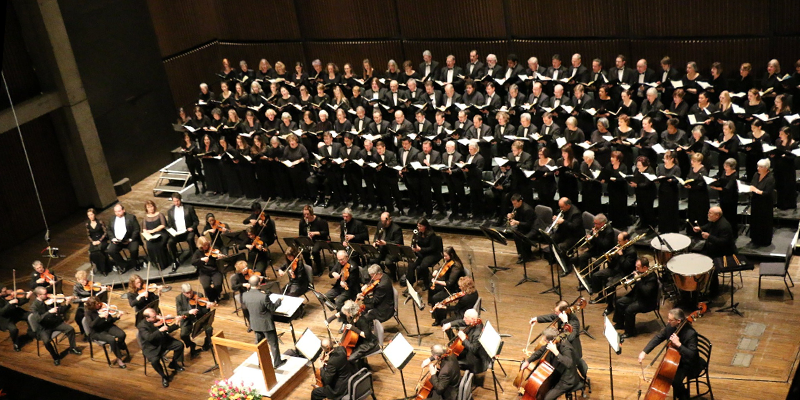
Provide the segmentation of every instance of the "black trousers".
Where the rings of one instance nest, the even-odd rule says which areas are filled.
[[[11,339],[13,343],[17,343],[18,338],[19,334],[19,330],[16,325],[16,323],[21,321],[25,321],[28,326],[28,328],[26,333],[29,337],[33,334],[33,330],[28,322],[28,317],[30,313],[20,308],[16,308],[14,315],[10,316],[7,323],[3,325],[0,325],[0,331],[8,331]]]
[[[407,274],[407,281],[413,284],[418,280],[421,280],[426,287],[430,287],[430,269],[438,263],[441,259],[441,255],[429,255],[424,257],[417,257],[413,264],[409,268]]]
[[[615,324],[624,324],[626,334],[632,336],[637,334],[635,322],[636,314],[651,311],[653,310],[645,306],[631,296],[623,296],[616,301],[615,310],[613,319]]]
[[[346,167],[344,171],[344,175],[347,186],[348,191],[350,195],[350,201],[357,204],[362,197],[362,173],[361,168],[356,165],[352,165]],[[362,202],[366,204],[366,203],[362,198]]]
[[[122,350],[127,350],[126,337],[125,331],[116,326],[111,326],[106,332],[95,332],[90,336],[94,340],[99,340],[108,343],[113,353],[115,354],[116,358],[123,359]]]
[[[54,331],[58,331],[67,336],[71,348],[76,348],[75,331],[70,325],[62,322],[59,326],[51,329],[43,329],[39,334],[40,339],[49,353],[50,353],[54,360],[60,358],[60,356],[51,344],[52,335]]]
[[[217,271],[212,274],[213,275],[208,275],[204,273],[201,273],[198,278],[203,288],[203,290],[206,296],[210,301],[215,302],[219,300],[222,289],[223,276],[221,272]],[[213,287],[210,286],[213,282]]]
[[[90,260],[92,264],[94,264],[96,271],[101,274],[106,275],[111,272],[111,268],[110,264],[106,250],[109,242],[105,241],[101,243],[99,250],[93,251],[90,252]]]
[[[461,214],[466,215],[468,207],[465,203],[465,181],[462,179],[455,178],[449,175],[445,175],[445,182],[448,188],[450,204],[452,215]],[[461,171],[456,171],[452,174],[461,174]]]
[[[196,231],[188,231],[186,232],[174,237],[170,237],[167,241],[167,247],[174,260],[179,263],[179,257],[180,255],[177,248],[177,244],[181,242],[186,242],[189,247],[189,253],[190,255],[194,253],[196,249],[196,243],[195,245],[196,235]]]
[[[182,323],[180,331],[180,337],[184,344],[186,348],[189,348],[191,352],[196,348],[196,344],[194,342],[191,337],[194,325],[193,323]],[[205,330],[205,341],[210,343],[213,333],[213,328],[208,326]]]
[[[312,269],[315,274],[321,274],[325,269],[325,265],[322,259],[322,253],[321,242],[315,241],[313,247],[310,252],[305,250],[303,253],[304,258],[308,259],[310,255],[312,259]]]
[[[337,311],[341,311],[341,309],[344,303],[345,302],[350,299],[350,295],[348,291],[345,291],[339,284],[329,290],[325,295],[329,299],[333,301],[335,305]],[[345,319],[344,315],[341,315],[338,320],[344,323]]]
[[[281,360],[279,344],[277,335],[275,330],[265,332],[255,331],[256,339],[256,343],[258,343],[262,340],[266,338],[268,342],[270,349],[271,354],[273,361],[273,367],[277,368]]]
[[[119,268],[126,270],[135,267],[138,259],[139,242],[135,240],[125,244],[110,243],[106,250]],[[122,249],[128,249],[130,253],[130,258],[126,263],[121,254]]]
[[[153,368],[162,378],[166,378],[167,375],[162,366],[160,360],[162,355],[170,351],[173,352],[170,366],[175,366],[183,363],[184,359],[183,351],[184,349],[184,344],[180,341],[171,337],[170,338],[166,345],[162,347],[162,351],[158,357],[148,360]]]

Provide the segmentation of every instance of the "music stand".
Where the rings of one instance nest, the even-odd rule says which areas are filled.
[[[496,281],[493,277],[489,282],[489,286],[487,287],[487,291],[492,294],[495,313],[495,317],[498,324],[498,332],[500,329],[499,315],[498,312],[497,303],[500,302],[500,297],[498,287]],[[507,334],[500,334],[501,337],[510,337],[513,335]]]
[[[612,351],[618,355],[622,353],[621,344],[623,340],[620,336],[607,316],[604,316],[604,334],[609,344],[608,348],[609,350],[609,370],[611,394],[611,399],[614,399],[613,375],[612,356]]]
[[[408,396],[404,378],[403,369],[416,354],[413,348],[402,334],[398,332],[384,348],[383,353],[391,364],[398,370],[400,371],[402,385],[404,393],[404,397],[396,400],[403,400],[412,399],[416,396]]]
[[[497,389],[499,385],[501,391],[504,393],[504,389],[498,380],[494,369],[495,361],[496,361],[506,377],[507,375],[504,369],[497,359],[497,357],[500,353],[504,343],[501,338],[501,336],[493,327],[489,321],[487,321],[479,339],[479,342],[491,360],[491,369],[493,380],[495,396],[496,400],[500,400]]]
[[[538,294],[553,293],[557,293],[559,301],[564,299],[561,296],[561,274],[556,274],[553,270],[553,266],[551,263],[550,268],[550,284],[554,286]],[[559,266],[560,266],[562,271],[567,271],[567,267],[564,266],[564,261],[561,260],[561,256],[558,252],[558,247],[551,236],[539,228],[539,231],[550,246],[550,250]],[[556,285],[556,280],[558,280],[558,285]]]
[[[314,371],[314,375],[316,375],[316,369],[314,362],[321,352],[321,340],[307,327],[301,335],[299,340],[295,344],[295,350],[309,360],[312,366],[312,371]]]
[[[509,231],[513,234],[514,242],[522,242],[524,245],[532,247],[535,245],[528,237],[523,234],[516,228],[513,228]],[[527,282],[536,283],[540,281],[535,278],[528,277],[527,272],[527,260],[523,258],[523,278],[514,286],[518,286]]]
[[[371,259],[375,259],[379,257],[379,252],[376,248],[369,244],[350,243],[351,248],[360,256],[364,258],[367,262]]]
[[[486,266],[491,270],[493,275],[499,270],[508,270],[511,268],[505,267],[498,267],[496,258],[495,243],[498,243],[505,246],[508,244],[506,239],[500,232],[493,228],[488,228],[484,226],[480,226],[480,229],[486,237],[491,241],[492,251],[494,266]]]
[[[412,284],[407,281],[406,280],[406,284],[410,298],[413,299],[414,304],[411,306],[414,312],[415,322],[417,330],[417,334],[409,334],[410,337],[418,337],[418,346],[421,346],[422,337],[432,335],[432,332],[421,333],[419,324],[418,319],[417,309],[422,310],[424,309],[424,305],[420,299],[418,293],[414,289]]]
[[[213,323],[215,318],[216,310],[211,310],[211,311],[197,319],[193,325],[191,335],[191,340],[193,340],[208,328],[213,328]],[[216,356],[212,350],[212,356],[214,361],[214,365],[208,369],[203,372],[204,374],[219,369],[219,365],[217,361]]]

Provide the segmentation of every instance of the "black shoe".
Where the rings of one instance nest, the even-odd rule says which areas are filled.
[[[442,323],[438,321],[434,321],[432,324],[432,326],[442,326]]]
[[[14,351],[16,352],[20,352],[21,350],[20,346],[16,343],[14,343],[13,346]]]
[[[323,204],[324,209],[329,207],[331,203],[330,200],[325,200]]]
[[[523,264],[524,262],[524,258],[520,256],[515,262],[517,264]]]
[[[164,388],[168,388],[169,386],[169,381],[166,377],[162,377],[162,385]]]
[[[619,324],[614,324],[613,326],[615,330],[623,330],[625,329],[623,325]]]
[[[211,349],[212,346],[211,341],[205,341],[202,347],[203,351],[207,351]]]
[[[627,333],[623,333],[620,337],[622,339],[632,338],[636,336],[636,334],[625,332]]]
[[[57,358],[53,360],[53,362],[55,366],[59,366],[60,364],[60,358]]]
[[[324,200],[322,199],[318,199],[320,200],[315,201],[313,205],[314,207],[318,207],[323,205],[324,204]]]
[[[175,362],[173,360],[168,366],[168,368],[175,370],[177,372],[181,372],[185,371],[185,368],[184,368]]]
[[[274,365],[274,369],[277,369],[281,367],[282,365],[286,364],[287,360],[285,360],[281,359],[278,363]]]
[[[138,272],[139,271],[143,268],[142,267],[141,265],[137,263],[135,267],[134,266],[134,270]]]
[[[565,277],[571,274],[572,272],[572,270],[567,270],[569,271],[561,271],[559,274],[560,277]]]
[[[176,262],[174,262],[170,273],[176,273],[179,267],[179,264]]]
[[[69,351],[73,354],[80,355],[82,354],[82,351],[79,349],[75,347],[71,347]]]
[[[201,350],[196,348],[195,348],[191,350],[190,351],[190,355],[191,359],[193,359],[198,356],[201,352]],[[174,367],[173,369],[175,369]]]

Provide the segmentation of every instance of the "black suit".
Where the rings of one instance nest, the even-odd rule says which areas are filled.
[[[423,209],[428,216],[432,215],[433,207],[433,200],[435,200],[441,212],[445,212],[445,204],[442,192],[442,185],[443,181],[442,172],[432,169],[419,171],[421,199],[421,204]],[[442,164],[441,154],[435,150],[431,150],[429,155],[421,151],[417,155],[419,163],[426,166],[425,161],[429,158],[429,165]],[[433,198],[431,195],[431,190],[433,193]]]
[[[312,389],[311,400],[335,399],[339,399],[347,393],[347,384],[350,378],[355,372],[354,364],[348,361],[346,351],[344,347],[336,346],[330,353],[327,361],[320,370],[320,377],[324,386]]]
[[[569,67],[566,74],[567,77],[570,77],[570,82],[574,84],[581,83],[585,84],[589,82],[589,72],[585,66],[581,65],[576,68],[572,66]]]
[[[434,79],[440,75],[439,71],[440,67],[438,62],[432,60],[430,64],[430,68],[428,73],[426,76],[426,66],[425,62],[420,63],[418,71],[420,75],[424,78],[429,75],[429,79]]]
[[[487,65],[484,72],[484,77],[491,77],[491,79],[487,78],[486,81],[492,81],[496,79],[502,78],[503,67],[497,64],[496,64],[492,67],[491,67]]]
[[[594,272],[591,279],[592,293],[598,293],[607,285],[612,284],[618,281],[635,270],[637,254],[633,246],[629,246],[623,251],[623,255],[619,256],[615,252],[609,263],[607,268]],[[608,297],[608,304],[613,304],[614,295]]]
[[[458,393],[458,388],[461,378],[460,370],[458,360],[455,355],[451,354],[443,358],[440,364],[437,374],[430,377],[430,381],[433,388],[430,399],[434,400],[456,400]]]
[[[517,231],[522,235],[528,237],[529,239],[535,237],[537,233],[534,228],[534,223],[536,219],[536,215],[534,209],[528,204],[523,202],[522,206],[513,210],[514,215],[514,219],[520,223],[516,226]],[[530,258],[531,254],[531,249],[529,245],[520,241],[515,241],[515,245],[519,256],[525,260]]]
[[[162,355],[169,351],[173,351],[172,361],[171,365],[176,365],[183,362],[183,353],[184,345],[178,340],[169,335],[180,327],[176,324],[170,325],[166,332],[159,331],[160,327],[156,327],[152,322],[142,319],[137,326],[138,332],[138,339],[141,344],[143,354],[154,369],[163,378],[168,378],[161,364],[161,359]]]
[[[380,201],[382,206],[386,207],[387,211],[392,212],[395,206],[402,212],[401,196],[399,191],[397,171],[393,167],[398,165],[398,161],[396,155],[392,151],[386,150],[383,157],[376,152],[373,157],[373,162],[379,164],[380,169],[377,173],[377,189]]]
[[[455,151],[452,155],[447,153],[442,153],[442,163],[448,168],[442,172],[445,183],[448,187],[452,216],[454,216],[460,213],[466,215],[467,209],[465,202],[465,183],[466,181],[464,173],[456,166],[456,163],[463,161],[463,156]]]
[[[415,252],[416,258],[413,264],[409,266],[407,277],[408,282],[415,283],[417,279],[422,280],[425,287],[430,287],[430,268],[436,265],[442,258],[443,246],[442,237],[429,230],[425,235],[419,234],[417,245],[419,246],[420,251]]]
[[[624,324],[625,332],[628,336],[636,336],[636,331],[635,320],[636,314],[649,312],[658,308],[658,276],[654,273],[643,278],[624,296],[617,300],[614,315],[614,323],[618,325]]]
[[[682,382],[687,376],[694,377],[705,368],[705,361],[699,357],[698,346],[698,334],[690,323],[686,323],[686,325],[677,333],[681,346],[677,349],[681,356],[680,361],[673,379],[672,386],[675,397],[680,400],[689,399],[689,392]],[[676,330],[676,327],[668,326],[655,335],[642,351],[649,354],[653,349],[661,343],[669,339]]]
[[[402,176],[408,189],[410,205],[408,206],[413,209],[419,207],[423,207],[420,198],[420,172],[414,170],[410,163],[414,161],[419,161],[419,150],[414,147],[410,147],[408,151],[403,148],[398,148],[397,159],[397,164],[406,170],[402,172]],[[399,208],[399,197],[394,200],[396,200]]]
[[[269,293],[264,293],[256,288],[252,288],[242,295],[242,307],[247,309],[250,327],[255,333],[257,343],[266,338],[269,344],[274,368],[277,367],[281,360],[278,340],[273,319],[273,315],[278,307],[281,305],[281,299],[274,303],[269,297]]]
[[[552,354],[554,353],[548,352],[544,359],[557,371],[561,374],[560,378],[556,384],[550,387],[544,397],[545,400],[555,400],[560,396],[571,391],[578,385],[580,380],[574,360],[575,360],[574,351],[573,347],[569,341],[561,340],[557,346],[559,353],[558,357]],[[529,363],[541,358],[547,349],[544,345],[527,359]]]
[[[732,255],[736,253],[735,238],[732,228],[730,224],[724,216],[715,222],[709,222],[701,227],[702,231],[710,233],[706,240],[703,252],[709,257],[714,258]]]
[[[376,246],[378,253],[378,258],[370,260],[370,263],[378,264],[386,267],[393,276],[399,278],[396,273],[396,263],[398,259],[390,255],[388,249],[388,245],[393,244],[396,245],[403,245],[404,241],[402,231],[399,225],[394,223],[390,223],[388,228],[383,228],[379,221],[373,241],[373,243],[379,240],[385,240],[387,245],[380,245]]]
[[[357,146],[353,145],[350,147],[342,146],[339,150],[338,157],[346,161],[346,163],[337,167],[344,171],[344,176],[350,196],[350,200],[353,204],[354,209],[358,205],[359,201],[362,197],[362,168],[353,161],[362,159],[362,150]]]
[[[108,224],[106,225],[109,232],[109,238],[111,242],[107,248],[106,251],[114,261],[117,266],[122,270],[126,270],[137,265],[139,245],[140,241],[140,225],[134,215],[125,213],[124,218],[126,231],[122,239],[117,239],[115,232],[115,224],[116,216],[112,217]],[[120,253],[125,247],[129,250],[130,256],[127,262],[127,266]]]
[[[463,79],[459,78],[459,75],[463,75],[462,69],[458,66],[454,66],[452,69],[451,80],[448,82],[447,77],[448,79],[448,72],[451,70],[446,66],[443,68],[441,68],[437,80],[441,81],[445,83],[451,83],[455,86],[463,84]]]
[[[363,317],[371,320],[376,319],[380,322],[384,322],[390,319],[394,316],[394,297],[391,277],[383,273],[377,286],[365,297],[364,302],[366,311]]]
[[[183,293],[176,295],[176,312],[178,316],[185,316],[180,325],[181,330],[180,335],[182,341],[191,351],[195,350],[196,345],[191,337],[192,332],[195,322],[211,310],[207,307],[199,304],[195,306],[189,305],[189,299]],[[213,328],[209,326],[205,330],[205,341],[204,346],[210,345],[213,332]],[[199,311],[195,314],[191,313],[192,308]],[[202,293],[194,293],[199,297],[204,297]]]
[[[190,250],[190,254],[194,253],[196,246],[195,242],[197,235],[197,229],[199,224],[199,220],[194,208],[190,205],[182,203],[184,225],[187,231],[176,236],[170,236],[167,242],[167,246],[173,258],[177,263],[179,254],[177,248],[177,243],[182,242],[187,242]],[[176,220],[177,216],[175,214],[176,207],[173,205],[167,212],[167,223],[168,227],[177,230]],[[187,230],[191,228],[191,231]]]
[[[473,218],[477,218],[484,213],[483,202],[484,197],[483,189],[482,174],[485,164],[485,160],[483,156],[477,153],[474,156],[467,154],[464,161],[467,164],[464,170],[467,182],[467,185],[470,189],[469,201],[470,205],[470,211],[473,215]]]
[[[480,61],[476,61],[475,63],[467,63],[463,70],[464,72],[464,76],[473,79],[479,78],[485,76],[486,73],[485,68],[485,64]],[[469,70],[472,65],[472,71]]]
[[[28,298],[21,298],[17,304],[9,304],[5,298],[0,298],[0,331],[8,331],[13,344],[19,345],[18,340],[19,329],[15,326],[17,322],[24,321],[28,325],[27,336],[33,336],[34,332],[28,320],[29,312],[20,307],[28,302]]]

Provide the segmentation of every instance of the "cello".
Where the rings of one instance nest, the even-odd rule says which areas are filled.
[[[520,371],[521,376],[526,371],[531,371],[529,375],[524,381],[520,383],[519,392],[521,396],[521,400],[542,400],[555,382],[553,375],[555,368],[548,362],[544,359],[550,353],[549,349],[544,351],[539,359],[524,369]],[[566,339],[570,333],[568,332],[563,332],[553,339],[552,343],[557,344]],[[546,346],[548,341],[543,337],[537,347]],[[515,378],[515,384],[517,383]]]
[[[671,388],[681,357],[680,352],[674,346],[671,341],[667,338],[666,352],[653,377],[645,394],[644,400],[662,400],[666,398],[667,394]],[[706,303],[700,303],[700,308],[688,316],[678,324],[673,334],[677,335],[687,323],[692,323],[698,318],[704,314],[707,309]]]

